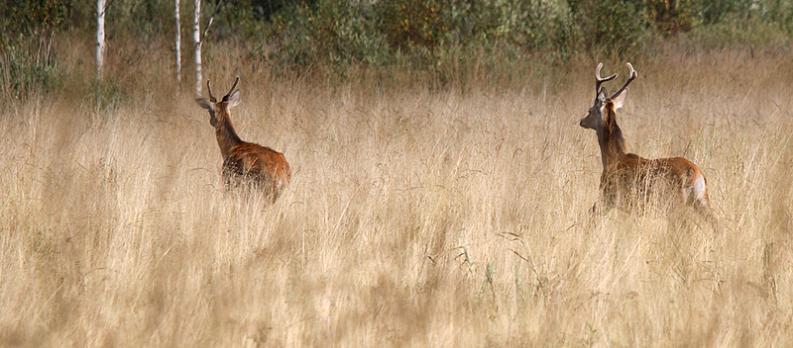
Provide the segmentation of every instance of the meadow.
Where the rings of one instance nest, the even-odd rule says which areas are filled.
[[[97,106],[96,100],[68,82],[56,91],[6,105],[0,124],[0,193],[0,346],[778,346],[793,346],[793,178],[793,63],[786,52],[728,49],[703,52],[667,52],[632,62],[639,73],[619,118],[629,151],[650,158],[685,155],[704,168],[721,233],[697,224],[674,224],[656,211],[632,214],[612,210],[597,226],[588,225],[588,211],[597,197],[601,165],[596,135],[577,126],[592,102],[594,59],[579,59],[552,71],[528,64],[505,82],[489,81],[484,74],[442,85],[409,78],[367,78],[337,82],[307,77],[282,76],[214,52],[205,73],[221,91],[241,74],[242,104],[231,112],[241,138],[283,151],[295,171],[291,185],[273,206],[259,196],[224,191],[220,176],[221,156],[206,112],[196,105],[187,85],[175,87],[164,49],[146,60],[110,62],[108,69],[129,92],[125,97]],[[66,52],[67,71],[91,73],[90,43]],[[624,74],[624,61],[609,59],[605,71]]]

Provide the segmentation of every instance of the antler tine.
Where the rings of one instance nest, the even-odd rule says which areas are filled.
[[[603,67],[603,63],[601,62],[597,65],[595,73],[596,80],[595,91],[596,92],[595,96],[596,100],[601,89],[601,85],[605,82],[612,80],[617,77],[617,73],[606,77],[605,78],[601,77],[601,71]]]
[[[615,98],[616,97],[624,91],[628,86],[638,75],[636,71],[633,67],[631,63],[627,62],[626,65],[628,67],[629,71],[629,75],[627,79],[621,88],[614,93],[610,98],[611,99]]]
[[[231,94],[234,91],[238,84],[240,80],[240,78],[241,77],[237,76],[234,83],[227,94],[227,96]]]
[[[212,102],[216,102],[216,99],[212,94],[211,88],[210,81],[208,78],[206,82],[207,83],[207,87],[209,95],[209,97]]]

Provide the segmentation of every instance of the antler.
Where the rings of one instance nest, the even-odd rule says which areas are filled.
[[[210,101],[215,102],[216,102],[216,99],[212,94],[210,82],[210,80],[207,80],[207,87],[209,95]]]
[[[627,62],[626,65],[627,66],[629,70],[629,74],[628,78],[620,89],[611,96],[610,99],[612,99],[616,97],[625,90],[628,86],[638,75],[631,63]]]
[[[229,91],[226,96],[227,97],[234,91],[237,86],[239,82],[240,78],[241,77],[237,76],[234,83]],[[225,97],[224,98],[225,100]]]
[[[595,89],[595,99],[597,99],[601,88],[601,85],[605,82],[612,80],[617,77],[617,74],[615,74],[608,76],[604,78],[601,77],[601,71],[603,67],[603,63],[601,62],[597,65],[595,73],[596,80]]]

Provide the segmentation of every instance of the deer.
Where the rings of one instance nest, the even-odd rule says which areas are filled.
[[[257,188],[264,192],[274,203],[291,180],[291,170],[288,162],[283,154],[270,148],[241,140],[232,124],[230,110],[241,103],[240,92],[237,87],[241,78],[237,76],[229,92],[218,101],[212,93],[210,81],[206,82],[209,99],[198,95],[195,100],[200,107],[208,111],[210,124],[215,130],[216,139],[223,159],[222,170],[222,176],[227,190],[245,185]]]
[[[593,105],[579,123],[582,128],[595,130],[600,148],[603,169],[599,185],[600,197],[590,211],[593,216],[603,215],[615,207],[630,211],[633,207],[642,206],[649,201],[651,193],[662,202],[670,202],[672,207],[691,207],[716,228],[715,219],[711,211],[707,180],[701,168],[691,161],[682,157],[647,159],[632,153],[626,153],[623,135],[617,121],[617,112],[624,106],[628,87],[639,75],[630,63],[626,64],[629,74],[622,86],[609,96],[603,84],[616,78],[616,74],[601,78],[603,63],[599,63],[595,70],[595,97]]]

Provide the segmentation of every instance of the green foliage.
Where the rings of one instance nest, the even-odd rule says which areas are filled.
[[[0,99],[4,100],[23,99],[35,92],[45,92],[57,86],[59,75],[57,62],[53,49],[53,34],[65,21],[70,11],[70,5],[68,1],[50,0],[7,2],[0,3],[0,29],[5,34],[0,37]]]
[[[493,42],[504,41],[526,48],[539,48],[547,44],[553,30],[549,24],[560,16],[558,7],[547,1],[535,0],[524,1],[518,0],[453,0],[449,1],[429,0],[394,0],[380,3],[380,15],[383,19],[381,28],[389,40],[390,46],[402,49],[420,46],[432,49],[448,45],[460,46],[489,44]]]
[[[780,26],[776,24],[767,22],[759,18],[740,19],[734,19],[728,16],[724,21],[711,25],[699,27],[692,31],[689,35],[692,40],[697,46],[698,49],[709,49],[713,48],[718,49],[730,47],[749,47],[756,48],[760,47],[775,48],[789,48],[793,42],[789,31],[781,30]]]
[[[50,37],[41,36],[36,40],[23,40],[7,43],[0,54],[0,99],[6,100],[23,99],[35,92],[46,92],[58,86],[60,75],[57,62],[53,53]]]
[[[109,28],[108,33],[122,33],[129,34],[147,39],[155,38],[173,27],[173,0],[169,1],[145,0],[107,0],[106,24]],[[191,12],[183,12],[181,16],[190,16]],[[91,7],[89,11],[95,11],[95,7]],[[182,2],[191,2],[188,0],[182,0]]]
[[[763,22],[768,24],[777,25],[789,34],[793,34],[793,1],[787,0],[767,0],[760,3],[756,10],[759,14],[758,17],[762,18]]]
[[[352,64],[383,64],[389,56],[385,38],[376,26],[378,22],[374,6],[365,2],[318,1],[314,4],[303,3],[287,8],[274,19],[274,37],[278,39],[278,48],[273,57],[283,63],[303,66],[328,63],[334,66],[346,66]]]
[[[639,48],[642,41],[648,34],[649,23],[644,15],[644,2],[639,0],[569,0],[570,9],[574,20],[577,24],[581,42],[586,50],[592,52],[613,52],[621,55],[630,50]]]
[[[701,22],[698,14],[702,12],[701,5],[701,1],[697,0],[646,0],[646,13],[650,22],[654,24],[655,29],[660,33],[664,35],[674,35],[680,32],[685,32],[689,31]]]
[[[360,2],[320,1],[316,7],[315,15],[311,22],[317,44],[324,53],[324,58],[331,63],[346,65],[353,63],[376,64],[384,62],[386,58],[385,54],[387,49],[384,38],[376,27],[377,19],[373,6],[365,2]]]
[[[721,22],[728,16],[747,16],[750,12],[752,6],[753,0],[727,0],[721,1],[714,0],[710,1],[703,1],[701,5],[701,15],[704,24],[715,24]]]
[[[303,70],[307,67],[330,68],[341,73],[350,66],[367,67],[397,66],[443,73],[472,64],[498,65],[493,59],[518,59],[531,55],[552,61],[565,61],[580,53],[613,55],[640,54],[659,40],[672,36],[682,36],[694,41],[700,40],[703,47],[720,47],[732,45],[782,45],[789,43],[793,28],[793,1],[787,0],[346,0],[203,0],[204,29],[210,15],[219,9],[206,42],[237,41],[250,59],[266,60],[288,69]],[[50,50],[42,51],[41,47],[51,47],[51,42],[38,42],[65,28],[92,36],[96,8],[93,1],[57,0],[0,2],[0,28],[7,34],[0,37],[6,90],[15,95],[25,95],[25,86],[51,88],[57,76],[57,65]],[[173,0],[110,0],[107,14],[108,42],[122,37],[149,42],[170,42],[173,31]],[[189,36],[193,0],[182,0],[183,33]]]
[[[411,0],[337,2],[320,0],[312,3],[306,2],[286,7],[273,17],[272,33],[270,38],[277,46],[273,58],[282,64],[302,66],[326,63],[343,66],[352,64],[381,65],[407,61],[418,68],[431,67],[444,57],[459,56],[471,51],[509,47],[522,50],[551,49],[556,45],[567,55],[572,48],[571,20],[567,9],[546,1],[496,0]]]
[[[29,1],[8,1],[0,2],[0,28],[5,34],[1,40],[5,41],[8,33],[29,35],[34,33],[50,31],[58,27],[63,24],[69,13],[72,6],[70,1],[60,0],[31,0]]]
[[[237,0],[240,5],[246,5],[255,19],[267,21],[271,19],[282,10],[285,8],[301,3],[301,0]],[[310,3],[316,4],[316,0]]]
[[[440,44],[446,37],[451,29],[450,24],[443,20],[444,15],[442,11],[443,7],[439,0],[433,0],[424,1],[420,0],[395,0],[379,3],[379,13],[384,17],[380,29],[384,31],[388,41],[391,46],[402,50],[406,50],[415,47],[433,48]]]
[[[739,46],[758,47],[784,47],[789,48],[793,40],[793,2],[784,0],[733,0],[731,1],[705,1],[701,2],[702,10],[702,23],[691,30],[690,37],[697,43],[699,48],[719,48]]]

